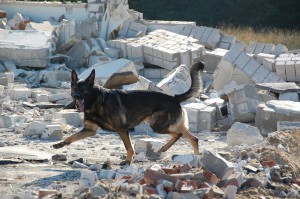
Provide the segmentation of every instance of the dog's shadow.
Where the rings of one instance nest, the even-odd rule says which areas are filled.
[[[68,183],[73,181],[74,182],[78,182],[78,181],[80,178],[81,174],[80,170],[68,170],[46,169],[41,172],[48,172],[46,171],[55,172],[61,172],[61,174],[51,176],[47,177],[43,177],[38,179],[24,184],[23,187],[33,186],[37,186],[41,188],[46,188],[55,182],[55,181],[68,182]]]

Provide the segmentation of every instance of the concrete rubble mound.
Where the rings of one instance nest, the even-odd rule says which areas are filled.
[[[251,42],[248,46],[232,35],[228,35],[216,28],[197,26],[195,22],[151,20],[143,19],[143,13],[130,9],[127,0],[88,0],[87,3],[36,2],[18,1],[1,1],[0,6],[0,185],[0,198],[173,198],[300,198],[300,163],[298,158],[300,149],[300,54],[289,51],[286,45]],[[188,91],[191,85],[190,68],[192,64],[203,60],[205,64],[200,83],[201,93],[181,103],[187,115],[189,129],[199,140],[200,155],[194,155],[190,144],[184,139],[180,139],[167,152],[158,150],[169,141],[169,134],[156,134],[146,120],[133,128],[130,132],[135,152],[134,159],[131,165],[120,166],[119,162],[125,159],[126,151],[121,139],[116,132],[110,132],[99,129],[96,134],[60,149],[51,148],[54,143],[82,129],[85,125],[83,112],[79,112],[71,95],[71,71],[75,70],[80,79],[86,79],[95,68],[95,83],[108,89],[141,90],[160,92],[174,96]]]

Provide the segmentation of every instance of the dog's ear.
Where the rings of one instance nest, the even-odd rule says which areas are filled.
[[[95,73],[95,69],[93,69],[91,73],[85,81],[86,81],[90,84],[89,85],[93,86],[94,85]]]
[[[76,71],[73,69],[71,73],[71,84],[73,84],[77,82],[78,81],[78,77]]]

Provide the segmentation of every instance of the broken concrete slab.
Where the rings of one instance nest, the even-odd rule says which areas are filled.
[[[257,127],[242,123],[238,122],[235,122],[227,132],[227,144],[232,146],[233,145],[238,145],[242,144],[253,145],[262,142],[263,138],[258,128]]]
[[[65,119],[67,124],[77,127],[83,126],[82,125],[82,123],[81,118],[79,112],[75,112],[74,110],[62,110],[58,112],[54,112],[53,117],[53,119],[59,119],[63,118]]]
[[[70,49],[65,55],[69,57],[65,58],[65,63],[68,68],[73,69],[79,68],[83,66],[83,67],[87,67],[88,65],[88,59],[91,54],[91,49],[87,42],[83,41],[78,41],[74,46],[70,48]]]
[[[49,32],[50,35],[55,29],[53,25],[48,21],[44,21],[41,23],[31,22],[27,23],[25,30],[35,30],[40,31]]]
[[[157,84],[157,88],[158,87],[168,94],[171,95],[181,94],[185,92],[189,89],[191,85],[191,81],[190,72],[188,67],[184,65],[181,65],[175,69],[168,74],[164,79]]]
[[[132,61],[125,59],[120,59],[107,63],[101,64],[97,64],[81,73],[78,77],[81,79],[86,79],[93,69],[97,70],[96,71],[95,81],[96,80],[97,80],[99,85],[103,86],[106,88],[114,88],[119,87],[123,85],[130,84],[134,83],[138,81],[138,75],[134,65]]]
[[[254,86],[257,88],[270,91],[274,93],[280,94],[286,92],[296,92],[300,93],[300,87],[293,82],[284,82],[280,83],[258,83]]]
[[[285,92],[280,94],[278,99],[280,100],[299,102],[299,93],[295,92]]]
[[[190,35],[192,29],[196,24],[195,22],[181,21],[171,21],[153,20],[144,20],[141,22],[147,26],[147,31],[150,32],[160,29],[170,31],[181,35],[188,36]]]
[[[234,168],[231,162],[229,162],[222,157],[218,154],[212,151],[206,150],[205,151],[204,149],[203,154],[200,158],[201,164],[202,162],[205,167],[205,168],[212,172],[214,172],[217,176],[219,178],[222,180],[226,179],[227,178],[233,173],[234,169]]]
[[[147,90],[151,91],[162,92],[162,90],[155,85],[149,80],[142,76],[139,76],[139,81],[133,84],[123,86],[123,89],[126,90]]]
[[[44,131],[46,130],[47,124],[43,122],[38,121],[34,121],[29,124],[28,125],[25,130],[24,132],[24,136],[34,136],[36,135],[41,136]]]
[[[265,104],[260,104],[257,108],[255,120],[255,124],[260,130],[262,134],[262,135],[266,135],[277,130],[277,122],[280,121],[300,121],[300,102],[284,101],[270,100],[272,101],[269,101]]]
[[[50,57],[53,51],[52,46],[51,36],[43,32],[37,31],[29,31],[7,30],[0,30],[0,40],[3,42],[0,42],[1,45],[0,50],[0,58],[4,60],[10,60],[18,66],[34,67],[43,68],[49,66],[50,62]]]
[[[245,53],[239,48],[236,47],[229,50],[225,55],[218,65],[216,70],[213,75],[214,79],[214,87],[217,91],[222,93],[224,86],[233,82],[237,85],[248,84],[252,82],[258,83],[267,82],[265,83],[278,82],[285,82],[276,74],[269,70],[266,66],[262,65],[253,58]]]

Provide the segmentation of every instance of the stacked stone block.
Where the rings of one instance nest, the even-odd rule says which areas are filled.
[[[298,53],[284,53],[286,54],[281,54],[277,59],[276,57],[275,69],[276,67],[276,72],[283,80],[291,82],[299,82],[300,80],[300,54]]]
[[[195,62],[203,59],[203,55],[205,54],[205,50],[204,46],[200,45],[198,40],[193,38],[177,34],[169,31],[161,30],[156,30],[143,37],[138,38],[120,39],[107,41],[110,47],[120,48],[123,53],[123,57],[133,60],[136,59],[143,59],[145,63],[153,64],[159,66],[168,70],[172,70],[181,64],[186,64],[184,65],[190,66],[192,62]]]

